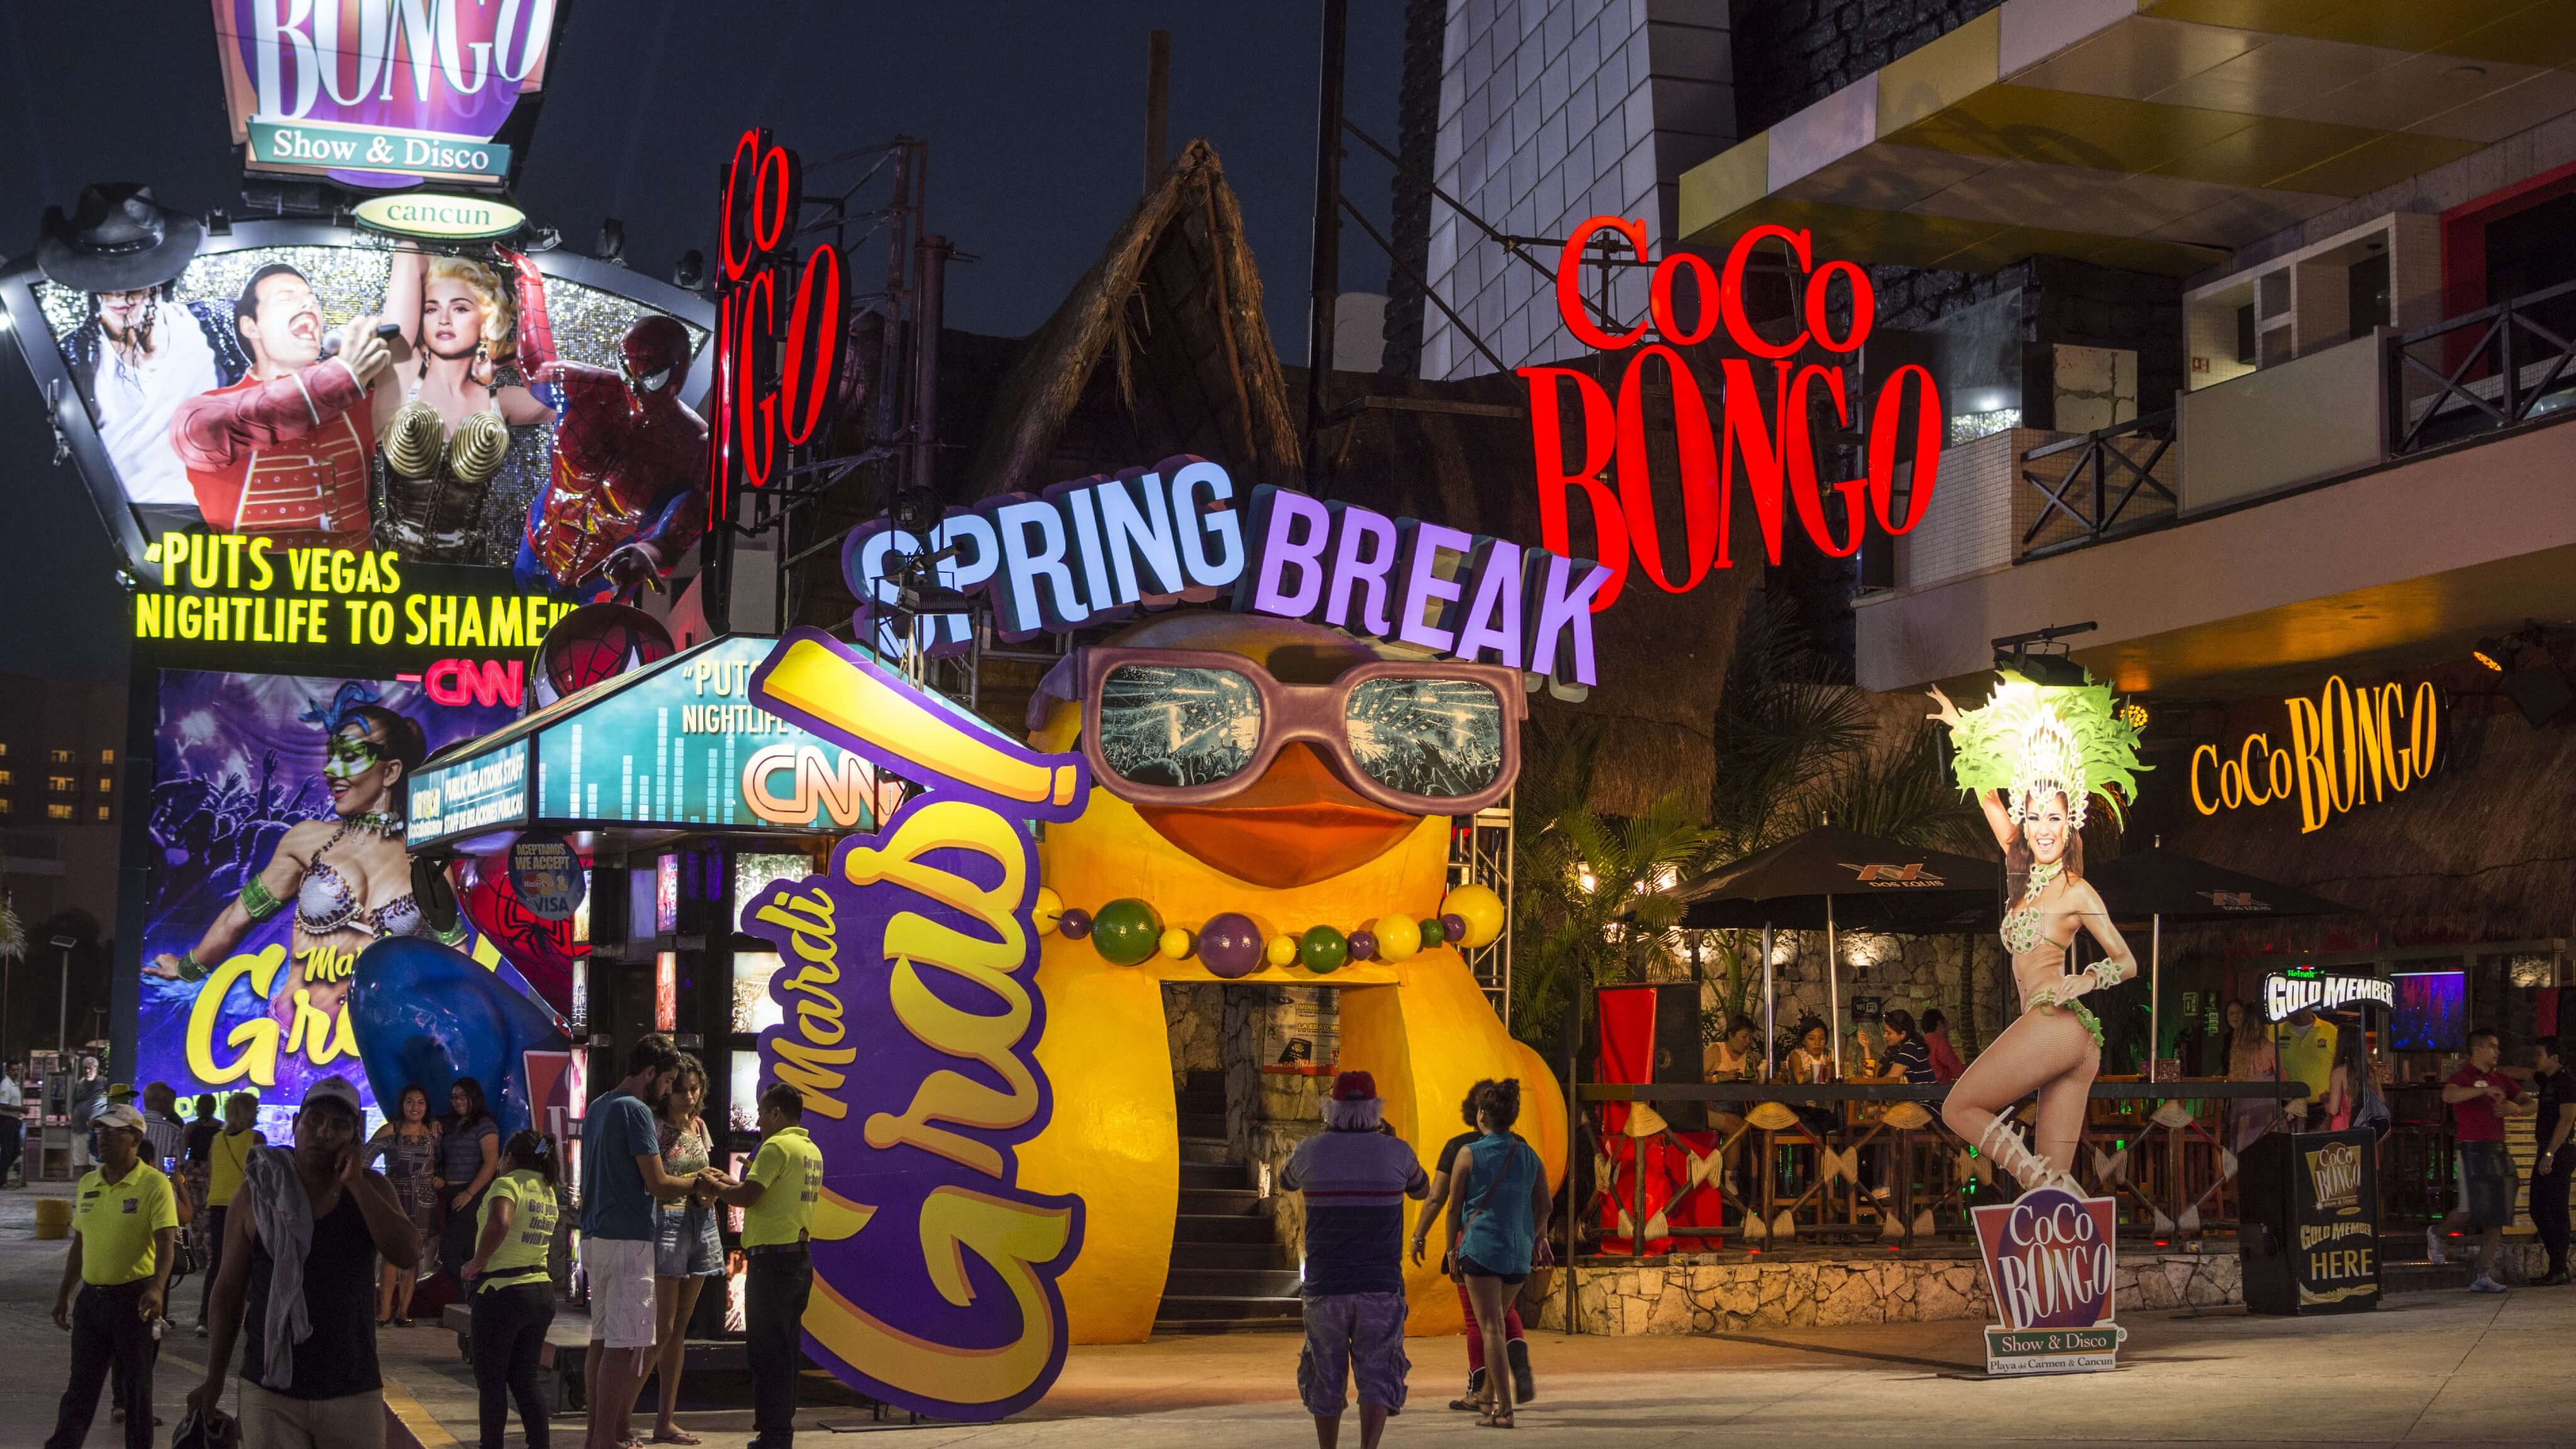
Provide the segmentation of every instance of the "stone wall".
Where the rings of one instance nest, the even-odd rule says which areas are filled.
[[[1632,1267],[1588,1267],[1578,1271],[1576,1295],[1580,1332],[1607,1336],[1736,1332],[1746,1330],[1945,1320],[1992,1321],[1992,1308],[1981,1265],[1975,1258],[1823,1261],[1718,1262],[1678,1259]],[[2242,1302],[2239,1262],[2231,1251],[2201,1255],[2143,1255],[2122,1259],[2117,1270],[2116,1301],[2119,1313]],[[1537,1327],[1563,1329],[1566,1298],[1560,1281],[1538,1317]]]
[[[1265,1072],[1261,1068],[1277,1055],[1276,1040],[1290,1029],[1322,1036],[1318,1051],[1325,1050],[1338,1030],[1338,992],[1328,988],[1256,986],[1220,987],[1229,1141],[1248,1166],[1254,1181],[1272,1183],[1271,1219],[1277,1239],[1293,1248],[1302,1243],[1303,1195],[1276,1192],[1276,1178],[1299,1143],[1322,1129],[1321,1105],[1330,1080],[1318,1075]]]
[[[1221,1070],[1225,1064],[1223,1025],[1223,986],[1211,983],[1166,983],[1163,989],[1169,1050],[1177,1090],[1189,1072]]]

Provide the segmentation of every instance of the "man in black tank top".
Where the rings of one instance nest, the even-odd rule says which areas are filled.
[[[265,1148],[255,1155],[226,1223],[228,1241],[213,1292],[207,1380],[188,1396],[192,1412],[220,1405],[237,1333],[242,1335],[240,1412],[245,1449],[381,1449],[385,1415],[375,1349],[373,1292],[379,1254],[401,1269],[417,1265],[418,1237],[385,1178],[364,1168],[357,1091],[343,1078],[326,1076],[310,1088],[295,1122],[292,1156]],[[298,1339],[282,1324],[273,1337],[269,1329],[270,1296],[284,1287],[300,1295],[311,1331]]]

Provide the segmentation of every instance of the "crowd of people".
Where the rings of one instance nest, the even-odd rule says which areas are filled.
[[[194,1333],[206,1340],[206,1377],[186,1396],[189,1416],[211,1422],[230,1401],[244,1449],[338,1449],[386,1442],[377,1331],[407,1325],[416,1293],[438,1277],[468,1309],[483,1449],[502,1446],[514,1405],[530,1449],[549,1445],[551,1393],[539,1376],[561,1286],[561,1232],[578,1222],[590,1312],[585,1443],[595,1449],[637,1444],[632,1415],[648,1378],[661,1379],[652,1443],[698,1443],[674,1418],[687,1326],[706,1282],[728,1271],[718,1220],[723,1208],[740,1208],[757,1446],[784,1449],[791,1443],[799,1327],[812,1281],[805,1247],[821,1188],[821,1155],[801,1125],[803,1097],[778,1083],[759,1098],[760,1149],[738,1181],[712,1164],[713,1139],[701,1117],[705,1068],[658,1033],[634,1046],[624,1079],[585,1118],[578,1217],[568,1204],[559,1143],[532,1129],[502,1139],[480,1083],[454,1082],[447,1115],[431,1117],[425,1088],[406,1087],[384,1125],[368,1137],[358,1088],[337,1075],[316,1080],[296,1108],[289,1142],[272,1146],[255,1126],[256,1098],[200,1096],[185,1123],[167,1086],[146,1087],[142,1105],[104,1099],[90,1114],[97,1165],[80,1180],[54,1321],[71,1335],[72,1369],[47,1449],[83,1444],[104,1395],[130,1449],[154,1442],[153,1374],[175,1274],[202,1273]]]

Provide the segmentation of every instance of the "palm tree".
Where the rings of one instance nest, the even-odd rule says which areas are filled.
[[[1741,627],[1713,733],[1718,759],[1710,796],[1711,844],[1697,868],[1710,871],[1827,823],[1884,838],[1969,852],[1982,852],[1972,814],[1950,778],[1942,735],[1916,720],[1891,742],[1865,693],[1853,687],[1839,662],[1816,651],[1807,632],[1785,605],[1756,602]],[[1712,932],[1694,958],[1702,980],[1716,985],[1717,1009],[1703,1014],[1704,1034],[1720,1036],[1729,1015],[1748,1015],[1761,973],[1759,932]]]
[[[1745,613],[1712,731],[1715,768],[1702,825],[1678,791],[1623,820],[1590,809],[1601,734],[1596,722],[1561,716],[1533,718],[1525,738],[1518,796],[1513,1026],[1532,1043],[1555,1040],[1558,1018],[1577,992],[1605,982],[1645,980],[1664,962],[1684,960],[1717,997],[1702,1026],[1713,1038],[1732,1014],[1748,1014],[1760,975],[1758,931],[1709,931],[1693,952],[1667,887],[1827,823],[1907,842],[1979,853],[1977,823],[1949,778],[1942,735],[1918,721],[1891,742],[1867,694],[1854,688],[1840,662],[1822,654],[1785,604],[1757,600]]]
[[[1589,807],[1602,733],[1597,720],[1535,719],[1525,741],[1517,796],[1515,956],[1512,973],[1514,1026],[1527,1041],[1544,1044],[1555,1040],[1560,1017],[1577,993],[1606,982],[1643,980],[1674,950],[1680,907],[1661,891],[1676,883],[1706,848],[1708,832],[1691,818],[1690,802],[1677,790],[1658,799],[1637,815],[1619,818],[1601,816]]]

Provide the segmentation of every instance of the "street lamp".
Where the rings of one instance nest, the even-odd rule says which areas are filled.
[[[62,952],[60,993],[58,1000],[58,1051],[68,1058],[68,981],[73,950],[78,944],[77,938],[66,935],[57,935],[50,938],[50,944]]]

